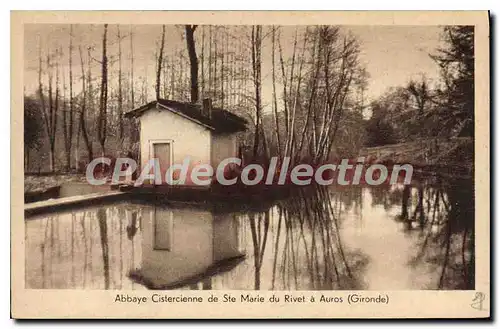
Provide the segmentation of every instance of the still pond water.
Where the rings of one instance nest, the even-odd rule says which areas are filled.
[[[290,198],[267,205],[247,205],[238,209],[217,205],[216,209],[186,204],[146,204],[142,202],[127,201],[57,213],[29,217],[26,221],[26,287],[38,289],[175,289],[300,290],[368,289],[375,290],[450,289],[474,289],[474,210],[473,187],[470,181],[433,181],[414,186],[327,188],[314,188],[298,191]]]

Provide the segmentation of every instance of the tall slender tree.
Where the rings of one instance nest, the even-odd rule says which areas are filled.
[[[223,29],[221,36],[222,40],[221,41],[221,48],[222,50],[220,56],[221,60],[220,71],[220,78],[221,94],[220,96],[221,108],[224,108],[225,94],[225,88],[224,83],[227,79],[226,75],[225,66],[225,53],[224,49],[225,43],[224,39],[227,38],[225,29]]]
[[[213,68],[212,61],[213,56],[212,51],[213,36],[212,31],[212,27],[210,24],[209,29],[209,38],[208,63],[208,90],[210,94],[213,92],[212,86],[213,86],[212,76],[212,72]]]
[[[46,57],[46,67],[48,78],[48,99],[46,104],[42,79],[43,65],[41,45],[39,47],[39,53],[38,82],[39,83],[38,90],[42,111],[42,115],[49,145],[49,169],[52,173],[55,168],[55,140],[57,124],[57,114],[54,110],[53,105],[52,84],[53,76],[51,62],[51,55],[48,53]]]
[[[55,58],[55,71],[56,69],[55,77],[56,81],[55,82],[55,94],[54,98],[50,97],[53,101],[54,121],[53,126],[54,124],[54,134],[53,138],[54,140],[51,146],[53,148],[51,156],[54,158],[52,164],[53,167],[55,167],[55,143],[57,127],[57,121],[59,109],[59,102],[61,97],[60,92],[60,67],[59,63],[61,56],[60,52],[60,48],[57,48]]]
[[[275,130],[277,142],[278,155],[282,158],[283,157],[282,152],[281,142],[280,135],[280,128],[278,108],[277,100],[276,87],[275,57],[276,41],[276,27],[272,25],[272,103],[273,113],[275,121]]]
[[[124,129],[123,120],[123,93],[122,58],[122,49],[121,45],[122,41],[122,37],[119,25],[117,27],[118,51],[118,67],[119,65],[118,74],[118,93],[117,97],[118,121],[118,136],[121,144],[123,140]]]
[[[74,26],[70,25],[69,38],[68,55],[69,77],[69,110],[63,105],[63,133],[64,137],[65,157],[65,168],[68,172],[71,167],[71,153],[73,137],[73,132],[74,122],[73,115],[74,111],[73,90],[73,72],[72,68],[73,46],[73,27]],[[64,97],[64,103],[66,98]]]
[[[262,40],[262,26],[252,26],[251,34],[252,52],[251,50],[252,58],[252,67],[253,81],[255,93],[255,125],[253,149],[253,157],[256,158],[257,157],[260,144],[260,139],[263,132],[262,127],[262,101],[261,97],[262,84],[262,80],[261,76],[262,72],[261,66]],[[264,151],[267,153],[267,150]]]
[[[199,97],[198,74],[198,60],[197,58],[194,37],[194,33],[198,25],[185,25],[186,36],[186,40],[189,57],[190,63],[190,70],[191,92],[191,102],[194,103],[198,102]]]
[[[104,24],[104,27],[102,43],[102,50],[101,73],[101,78],[100,101],[99,107],[98,130],[98,136],[101,147],[103,157],[105,153],[105,143],[107,135],[107,109],[108,87],[108,68],[107,45],[107,34],[108,24]]]
[[[161,81],[161,76],[163,60],[163,56],[165,41],[165,25],[162,25],[162,31],[160,47],[157,60],[156,84],[155,86],[156,94],[156,100],[160,99]]]
[[[134,54],[133,41],[133,37],[132,24],[130,27],[130,83],[131,103],[131,108],[135,108],[135,103],[134,84],[135,80],[134,79]]]
[[[203,24],[202,29],[201,48],[201,55],[200,59],[201,63],[201,93],[202,97],[205,97],[205,71],[205,27]]]
[[[86,123],[86,117],[88,93],[87,87],[86,76],[85,72],[84,63],[82,51],[82,47],[80,45],[79,49],[80,61],[81,65],[82,93],[80,109],[79,124],[81,129],[81,133],[87,150],[89,163],[93,158],[93,149],[92,144],[90,140],[88,131]],[[88,57],[88,61],[90,61],[90,57]]]

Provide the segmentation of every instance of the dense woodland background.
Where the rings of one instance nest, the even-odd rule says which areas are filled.
[[[442,46],[430,54],[441,72],[440,81],[431,81],[423,75],[400,86],[388,86],[387,92],[379,98],[368,103],[365,96],[369,75],[358,58],[363,45],[345,29],[335,26],[310,26],[296,27],[292,38],[282,36],[282,26],[204,26],[188,25],[175,27],[185,42],[185,47],[170,49],[165,26],[158,26],[158,41],[149,65],[155,68],[155,79],[137,75],[134,60],[134,26],[110,25],[97,25],[102,39],[89,42],[75,36],[73,26],[69,27],[66,39],[53,40],[50,45],[38,44],[38,85],[36,92],[25,92],[24,103],[25,172],[67,172],[82,171],[90,159],[103,155],[115,157],[129,153],[138,156],[138,127],[136,122],[123,118],[123,113],[157,98],[199,103],[204,98],[212,98],[215,107],[223,108],[242,116],[250,122],[248,131],[240,136],[246,158],[265,163],[272,156],[290,156],[294,162],[304,161],[315,164],[340,158],[356,156],[361,148],[414,141],[431,138],[474,137],[474,28],[469,26],[447,26],[442,29]],[[272,101],[262,100],[263,75],[272,76]],[[264,41],[271,46],[272,57],[262,56]],[[284,43],[293,43],[292,51],[283,51]]]

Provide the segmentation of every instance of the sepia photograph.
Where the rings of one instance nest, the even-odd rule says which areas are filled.
[[[21,142],[17,175],[25,199],[16,201],[19,211],[16,252],[20,255],[19,286],[28,293],[103,294],[106,303],[115,305],[172,304],[188,309],[201,303],[252,305],[276,309],[279,304],[323,303],[323,307],[382,304],[395,308],[404,292],[454,292],[468,294],[462,307],[474,317],[489,316],[489,231],[477,227],[489,224],[489,161],[478,163],[489,156],[489,78],[478,74],[478,53],[488,53],[488,13],[484,13],[460,20],[434,18],[430,23],[402,19],[401,25],[327,20],[298,24],[278,19],[238,24],[230,20],[167,19],[133,20],[134,12],[129,12],[129,19],[64,19],[51,21],[45,16],[19,24],[17,87],[15,111],[20,119],[15,139]],[[478,218],[478,201],[486,215]]]

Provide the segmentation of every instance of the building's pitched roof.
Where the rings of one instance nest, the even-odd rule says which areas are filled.
[[[159,100],[151,102],[133,110],[125,113],[125,117],[140,117],[142,114],[151,109],[156,108],[156,104],[159,104],[161,109],[169,110],[182,116],[217,132],[235,132],[247,130],[246,124],[249,123],[245,119],[226,110],[212,107],[211,118],[205,116],[202,112],[202,105],[199,104],[187,103],[164,99],[159,99]]]

